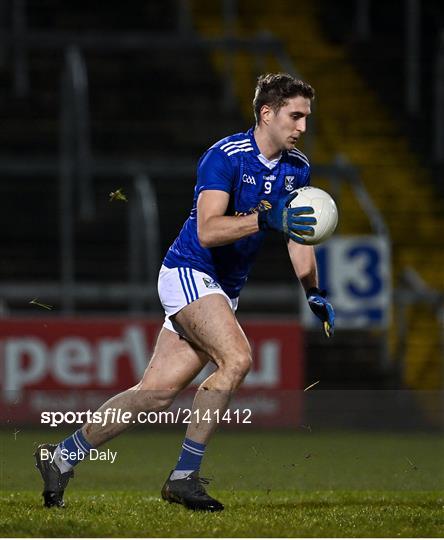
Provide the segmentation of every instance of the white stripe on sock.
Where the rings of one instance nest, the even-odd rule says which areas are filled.
[[[83,445],[76,431],[73,435],[73,437],[74,441],[79,449],[86,454],[90,453],[89,452]]]
[[[191,453],[198,456],[202,457],[204,454],[204,452],[195,451],[195,450],[190,448],[183,445],[182,448]]]

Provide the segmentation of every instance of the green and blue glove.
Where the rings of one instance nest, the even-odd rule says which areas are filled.
[[[258,208],[258,224],[260,230],[274,230],[281,231],[294,241],[300,244],[305,244],[305,240],[302,234],[313,233],[313,227],[310,226],[316,224],[316,220],[314,217],[305,215],[314,213],[313,208],[308,206],[295,207],[293,208],[288,207],[289,202],[294,198],[294,194],[290,194],[287,198],[281,198],[273,207],[268,203],[263,202]]]
[[[335,313],[333,307],[326,299],[326,290],[321,290],[315,287],[312,287],[306,291],[306,295],[310,309],[323,323],[325,335],[330,338],[334,333]]]

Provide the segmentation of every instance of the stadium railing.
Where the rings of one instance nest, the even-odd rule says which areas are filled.
[[[66,269],[59,282],[35,283],[25,284],[9,282],[0,284],[0,296],[5,300],[23,300],[32,296],[45,297],[49,302],[57,301],[64,313],[75,312],[75,300],[109,303],[127,301],[130,311],[144,309],[144,304],[140,298],[144,298],[152,309],[157,303],[157,272],[160,262],[158,212],[154,189],[150,180],[150,173],[161,178],[166,174],[163,160],[157,161],[98,159],[92,158],[91,163],[92,177],[120,174],[133,176],[134,196],[129,207],[128,259],[130,269],[128,283],[79,283],[74,280],[74,250],[65,248],[73,241],[67,236],[73,234],[72,225],[73,216],[69,212],[61,211],[61,219],[65,221],[61,238],[63,246]],[[374,205],[359,176],[359,171],[342,158],[338,158],[333,164],[313,165],[313,174],[328,178],[331,182],[331,192],[335,193],[342,182],[349,184],[368,219],[374,234],[384,237],[390,243],[387,227],[379,211]],[[266,287],[250,285],[243,292],[243,301],[252,308],[260,304],[290,308],[294,306],[297,290],[295,285],[287,284],[266,285]],[[57,163],[50,159],[32,159],[24,161],[8,160],[1,159],[0,164],[0,171],[11,175],[32,174],[36,176],[48,174],[56,174],[58,170]],[[195,169],[195,162],[182,160],[168,166],[168,175],[173,173],[178,177],[193,174]],[[142,246],[144,255],[140,254]]]

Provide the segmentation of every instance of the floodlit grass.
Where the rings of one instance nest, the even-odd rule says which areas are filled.
[[[231,492],[213,491],[228,507],[220,514],[193,513],[179,506],[166,503],[157,495],[144,492],[113,491],[100,494],[76,491],[69,498],[69,506],[63,510],[43,508],[37,503],[35,493],[15,493],[2,496],[0,500],[2,517],[0,531],[3,535],[51,537],[93,536],[128,537],[148,536],[199,537],[262,536],[347,537],[378,536],[425,537],[442,536],[444,528],[444,498],[436,493],[352,492],[313,492],[309,493],[248,491]]]
[[[49,510],[42,507],[40,476],[33,466],[32,453],[34,443],[59,440],[65,433],[22,429],[15,437],[12,429],[0,432],[0,535],[7,536],[52,537],[99,536],[167,536],[217,537],[221,536],[342,537],[388,536],[409,537],[439,537],[444,535],[444,443],[440,434],[315,433],[302,430],[297,432],[220,432],[212,441],[202,469],[203,476],[214,477],[208,491],[225,503],[226,510],[218,514],[194,513],[162,501],[159,493],[162,483],[175,462],[182,437],[181,433],[143,430],[121,436],[108,446],[119,453],[114,465],[104,462],[87,462],[79,466],[66,492],[66,508]]]

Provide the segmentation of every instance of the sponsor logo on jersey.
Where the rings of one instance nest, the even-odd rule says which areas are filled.
[[[242,179],[243,182],[246,183],[254,185],[256,185],[256,181],[254,177],[254,176],[249,175],[245,174],[243,174]]]
[[[262,199],[258,205],[254,210],[254,212],[266,211],[272,208],[272,204],[269,201]]]
[[[294,190],[294,186],[293,184],[295,176],[285,176],[285,189],[288,191],[292,191]]]
[[[264,175],[263,179],[266,181],[272,181],[276,180],[276,176],[271,174],[272,175]]]
[[[202,277],[203,281],[206,287],[210,289],[220,288],[220,286],[213,278],[207,277]]]

